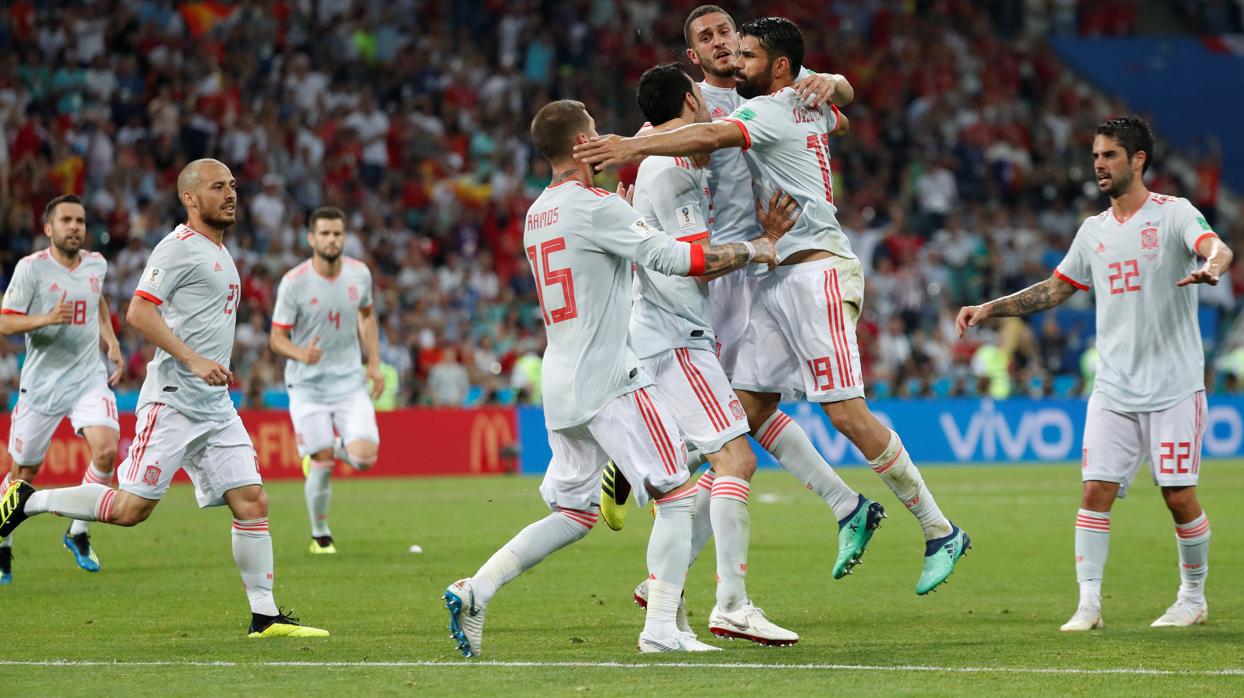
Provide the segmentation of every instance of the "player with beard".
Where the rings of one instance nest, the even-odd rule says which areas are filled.
[[[373,310],[371,273],[364,262],[342,255],[346,232],[344,212],[334,207],[323,207],[310,214],[308,241],[314,256],[286,273],[278,287],[269,344],[275,353],[288,358],[285,378],[290,399],[290,413],[306,479],[305,496],[311,527],[311,554],[334,554],[336,550],[328,522],[334,456],[361,471],[371,467],[378,457],[379,435],[371,396],[381,394],[385,382],[380,370],[378,322]],[[360,336],[367,353],[367,367],[364,373],[360,350]],[[368,395],[367,379],[373,384]]]
[[[68,416],[75,432],[85,439],[93,455],[81,482],[110,484],[118,450],[119,430],[115,397],[109,387],[120,380],[124,362],[102,290],[108,264],[101,254],[81,249],[86,235],[85,210],[78,196],[65,194],[49,201],[44,212],[44,232],[50,239],[51,247],[21,259],[5,292],[0,317],[0,335],[25,334],[27,357],[21,371],[19,399],[13,411],[8,447],[15,469],[4,476],[0,492],[7,490],[12,480],[34,481],[58,425]],[[99,561],[91,545],[86,521],[73,521],[62,541],[82,569],[93,573],[100,569]],[[12,579],[12,540],[6,537],[0,543],[0,584],[10,584]],[[98,353],[102,339],[114,369],[110,376]]]
[[[1128,115],[1098,125],[1091,152],[1099,190],[1110,198],[1110,208],[1082,222],[1069,251],[1050,278],[1009,296],[961,309],[957,319],[959,334],[991,317],[1024,316],[1058,306],[1078,291],[1096,287],[1097,346],[1100,356],[1091,397],[1088,403],[1082,454],[1083,497],[1075,522],[1075,562],[1080,591],[1079,606],[1062,631],[1085,631],[1102,627],[1101,590],[1108,550],[1113,502],[1126,493],[1146,460],[1174,521],[1181,582],[1175,603],[1151,625],[1156,628],[1205,623],[1208,613],[1204,587],[1208,572],[1209,522],[1196,497],[1202,441],[1207,422],[1204,377],[1204,353],[1198,321],[1196,284],[1216,285],[1234,256],[1196,208],[1186,199],[1149,193],[1142,179],[1152,159],[1154,139],[1145,121]]]
[[[748,328],[757,275],[735,273],[716,280],[709,286],[712,323],[720,363],[741,401],[757,442],[771,454],[781,466],[830,507],[839,526],[839,548],[832,575],[837,579],[847,575],[863,556],[877,526],[885,516],[884,508],[852,490],[825,461],[801,426],[776,409],[767,396],[755,392],[754,383],[736,371],[744,335]],[[733,18],[717,5],[703,5],[693,10],[684,21],[687,58],[705,72],[699,87],[713,122],[726,118],[745,101],[736,91],[735,62],[740,40]],[[752,176],[741,148],[723,148],[710,153],[707,178],[713,207],[713,219],[709,227],[715,239],[738,241],[752,238],[759,229],[753,205]],[[827,103],[831,110],[851,102],[855,94],[849,82],[841,75],[817,74],[802,66],[793,89],[810,110]],[[620,505],[630,492],[612,463],[603,474],[601,516],[612,529],[619,530],[624,524],[626,508]],[[713,534],[710,515],[712,485],[721,473],[715,466],[701,476],[692,547],[697,555]],[[647,602],[647,580],[635,587],[634,599],[642,608]],[[839,135],[848,130],[846,117],[840,114]],[[703,460],[703,453],[693,451],[693,461]],[[741,475],[750,481],[751,472]]]
[[[734,364],[733,385],[750,394],[749,424],[763,447],[789,429],[790,420],[776,408],[783,395],[819,403],[834,427],[861,451],[872,468],[921,523],[926,542],[916,594],[927,594],[946,580],[970,545],[969,537],[943,515],[897,434],[874,416],[866,404],[855,329],[863,301],[863,270],[835,216],[829,149],[830,135],[843,132],[848,124],[832,105],[814,109],[805,105],[792,85],[802,66],[804,45],[801,33],[788,19],[770,17],[749,22],[739,29],[739,50],[735,65],[738,94],[746,100],[728,118],[709,124],[693,124],[667,132],[631,138],[608,136],[575,147],[575,157],[601,168],[654,155],[688,155],[741,147],[745,155],[759,199],[778,189],[792,195],[800,203],[800,219],[778,245],[779,267],[756,282],[746,330]],[[857,497],[858,521],[851,520],[839,531],[876,526],[866,499]],[[835,577],[846,570],[836,564]]]
[[[78,520],[133,526],[147,520],[167,491],[176,472],[184,468],[191,479],[200,508],[227,505],[233,513],[232,548],[251,609],[249,638],[328,636],[328,631],[303,626],[277,607],[273,593],[273,551],[268,526],[268,503],[253,445],[228,393],[233,377],[229,365],[242,289],[237,269],[222,237],[235,222],[237,204],[236,183],[229,169],[217,160],[199,159],[186,165],[177,178],[178,195],[188,214],[187,223],[179,225],[154,248],[126,313],[129,324],[159,349],[148,367],[138,402],[138,430],[127,458],[118,469],[119,490],[96,483],[38,492],[26,481],[15,481],[0,498],[0,536],[7,535],[30,516],[51,513]]]

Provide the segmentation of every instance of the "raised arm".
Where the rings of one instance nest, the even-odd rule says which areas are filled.
[[[196,375],[209,385],[218,386],[228,385],[233,379],[232,371],[222,365],[198,354],[176,336],[164,321],[155,303],[139,295],[135,295],[131,300],[126,320],[141,336],[161,349],[186,366]]]
[[[101,295],[99,305],[99,329],[100,337],[106,348],[107,359],[114,364],[114,370],[107,379],[110,386],[117,386],[124,372],[124,361],[119,342],[112,325],[111,316],[106,299]]]
[[[1019,292],[975,306],[968,306],[961,309],[956,319],[956,325],[958,336],[962,337],[966,329],[977,325],[990,317],[1001,317],[1024,316],[1054,307],[1064,302],[1078,290],[1069,282],[1054,275]]]
[[[692,124],[661,133],[625,138],[615,135],[604,136],[575,146],[574,157],[578,160],[594,165],[596,170],[600,171],[610,166],[639,160],[646,156],[657,155],[681,156],[708,153],[725,148],[747,146],[745,132],[731,121],[724,121]]]

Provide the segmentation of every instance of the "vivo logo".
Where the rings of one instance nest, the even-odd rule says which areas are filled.
[[[965,430],[961,430],[950,413],[942,412],[939,417],[942,430],[957,461],[970,461],[975,457],[986,460],[997,460],[1000,454],[1005,460],[1021,460],[1029,448],[1039,460],[1064,460],[1071,457],[1074,435],[1072,419],[1063,409],[1043,408],[1024,413],[1013,428],[1004,415],[996,411],[992,401],[984,401],[980,410],[972,414]]]

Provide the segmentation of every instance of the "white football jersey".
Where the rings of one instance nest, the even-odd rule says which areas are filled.
[[[290,359],[286,361],[285,378],[287,387],[298,388],[317,402],[330,402],[345,398],[366,385],[362,362],[358,325],[359,311],[372,307],[372,279],[368,266],[356,259],[343,256],[340,272],[335,278],[326,278],[316,271],[311,260],[304,261],[284,275],[278,288],[272,322],[273,326],[289,330],[291,339],[297,346],[304,347],[317,337],[322,354],[318,363],[311,365]]]
[[[766,203],[777,189],[796,199],[801,214],[794,226],[777,244],[779,262],[797,251],[822,250],[850,259],[855,258],[849,242],[836,219],[829,148],[829,135],[838,124],[838,110],[831,104],[815,110],[803,107],[794,89],[788,86],[770,95],[757,97],[745,102],[727,118],[742,130],[745,138],[744,155],[751,171],[755,197]]]
[[[89,387],[107,383],[107,370],[101,357],[99,315],[100,297],[107,270],[107,261],[98,253],[81,250],[79,264],[72,270],[65,267],[46,249],[19,260],[4,296],[2,313],[28,315],[49,313],[63,300],[71,305],[73,313],[70,323],[51,325],[25,333],[26,358],[21,370],[19,399],[24,407],[46,415],[66,414]]]
[[[635,297],[630,326],[631,345],[640,359],[649,358],[670,349],[689,347],[715,348],[707,284],[686,276],[671,276],[640,266],[636,271],[634,286]],[[635,184],[634,207],[647,224],[681,241],[694,243],[708,238],[711,212],[705,174],[686,158],[654,156],[646,158],[640,165]]]
[[[742,150],[738,148],[725,148],[713,152],[710,157],[707,181],[713,206],[713,222],[710,228],[714,241],[719,244],[749,241],[760,236],[761,231],[755,214],[751,175]],[[711,120],[716,121],[727,118],[744,102],[735,89],[716,87],[701,81],[700,86]]]
[[[196,353],[229,368],[235,338],[236,313],[241,299],[241,286],[238,271],[227,248],[185,225],[179,225],[154,248],[134,294],[161,306],[164,321],[176,336]],[[201,421],[227,421],[237,414],[227,386],[211,386],[162,349],[157,349],[140,392],[138,410],[151,403],[164,403],[191,419]]]
[[[549,429],[563,429],[587,422],[611,399],[651,384],[628,342],[632,297],[632,262],[668,274],[700,273],[704,266],[704,252],[699,246],[678,241],[645,224],[642,217],[618,195],[571,180],[546,188],[529,209],[525,220],[524,246],[535,279],[548,341],[542,374],[546,423]]]
[[[1204,388],[1204,353],[1197,314],[1198,292],[1195,285],[1177,287],[1175,283],[1199,267],[1196,247],[1204,238],[1216,235],[1203,217],[1186,199],[1153,194],[1127,221],[1117,220],[1110,209],[1083,221],[1067,254],[1053,274],[1082,290],[1095,289],[1098,363],[1093,396],[1106,402],[1106,408],[1126,412],[1150,412],[1163,410]]]

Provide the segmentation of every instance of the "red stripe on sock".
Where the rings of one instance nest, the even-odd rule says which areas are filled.
[[[789,424],[792,420],[782,412],[778,412],[778,415],[760,437],[757,442],[768,451],[774,442],[781,433]]]
[[[675,495],[672,495],[656,500],[656,504],[661,504],[668,503],[695,496],[697,495],[696,488],[690,488]]]
[[[879,466],[873,466],[874,473],[882,474],[888,471],[899,458],[902,455],[904,447],[900,442],[900,447],[897,453],[886,464]]]
[[[109,522],[111,516],[112,504],[117,491],[110,489],[103,494],[99,501],[96,512],[96,520],[105,523]]]
[[[578,510],[560,509],[557,511],[568,519],[589,529],[593,528],[598,519],[598,515],[594,513]]]
[[[1190,528],[1186,528],[1176,525],[1176,533],[1181,538],[1190,538],[1199,536],[1210,531],[1210,526],[1207,517],[1200,523]]]

